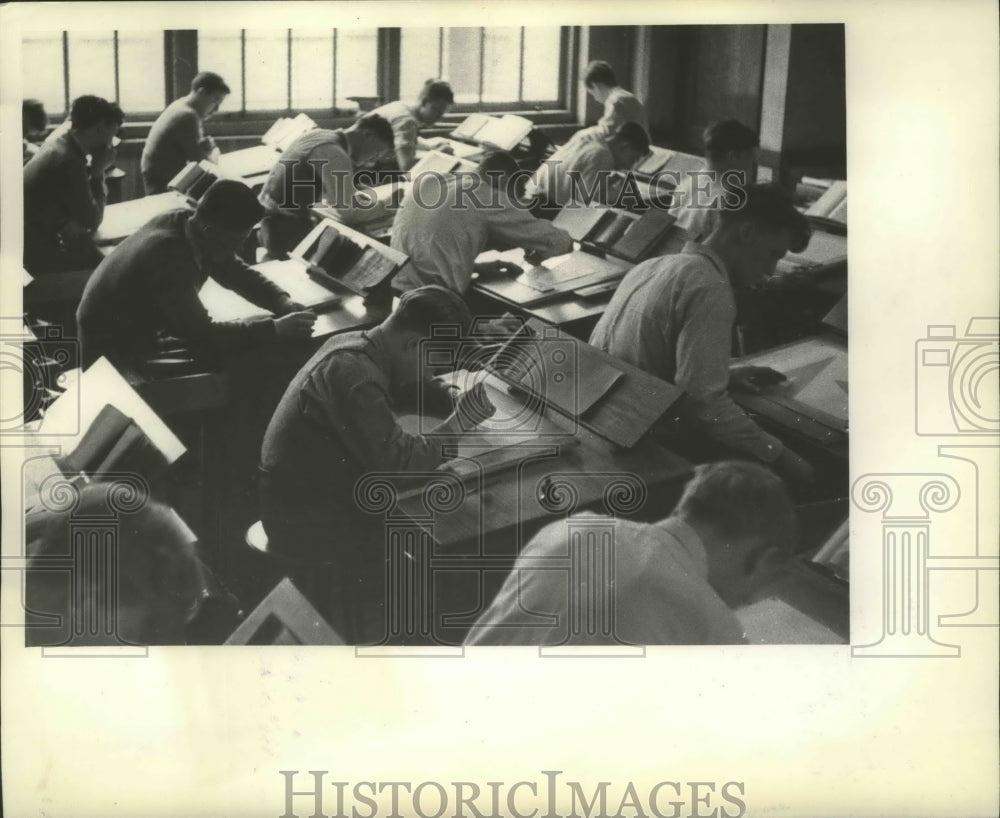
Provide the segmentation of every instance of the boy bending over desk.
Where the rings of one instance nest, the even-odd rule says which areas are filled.
[[[729,461],[699,466],[670,517],[650,525],[622,519],[610,520],[615,535],[605,542],[611,553],[597,555],[597,563],[613,564],[613,573],[602,577],[586,577],[587,565],[571,565],[576,557],[585,557],[592,566],[594,554],[574,552],[571,535],[574,517],[548,525],[525,546],[496,598],[473,627],[465,642],[471,645],[499,645],[734,644],[744,642],[744,630],[731,608],[738,607],[780,562],[775,558],[792,551],[794,512],[781,480],[766,468],[749,462]],[[583,578],[576,585],[566,581],[583,571]]]
[[[741,207],[721,211],[717,227],[703,244],[688,242],[680,254],[651,259],[637,265],[626,275],[591,335],[590,344],[682,388],[686,393],[686,419],[719,447],[765,463],[796,484],[814,480],[811,466],[749,418],[730,396],[729,389],[758,391],[760,387],[779,382],[785,377],[771,368],[730,366],[731,341],[736,317],[735,287],[749,287],[773,274],[777,262],[792,248],[803,248],[808,241],[809,225],[780,187],[768,184],[748,187]]]
[[[307,362],[288,387],[268,427],[261,452],[261,518],[268,537],[268,549],[305,562],[333,564],[337,587],[328,589],[328,598],[341,602],[335,612],[318,600],[317,605],[331,617],[331,625],[348,639],[363,642],[380,637],[383,626],[381,582],[385,573],[384,520],[359,508],[354,494],[356,481],[369,472],[402,472],[430,470],[443,463],[442,442],[479,425],[495,412],[480,383],[454,400],[450,391],[436,381],[424,381],[423,410],[449,416],[426,435],[404,432],[394,414],[402,395],[420,384],[423,376],[419,354],[422,340],[437,326],[457,326],[464,337],[469,331],[472,316],[460,296],[438,285],[414,289],[401,296],[397,309],[373,330],[335,335]],[[350,615],[353,625],[338,618]]]
[[[88,282],[77,313],[84,368],[103,355],[120,367],[141,363],[179,343],[198,356],[212,361],[279,341],[287,342],[309,338],[315,317],[265,277],[248,267],[236,254],[264,212],[250,188],[238,181],[218,180],[210,187],[194,212],[176,210],[157,216],[125,241],[99,265]],[[208,277],[281,317],[229,322],[213,322],[197,294]]]

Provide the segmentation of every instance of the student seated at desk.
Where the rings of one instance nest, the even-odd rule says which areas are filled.
[[[236,254],[264,211],[250,189],[243,183],[231,180],[218,180],[210,187],[194,212],[175,209],[156,217],[123,242],[100,264],[86,285],[77,313],[84,368],[103,355],[117,365],[143,362],[164,349],[165,344],[183,344],[196,354],[211,361],[223,356],[280,341],[292,341],[309,337],[316,316],[291,300],[286,293],[248,266]],[[208,276],[252,302],[282,317],[213,323],[197,294]]]
[[[443,461],[442,444],[457,433],[472,429],[495,412],[480,383],[453,401],[452,393],[435,381],[424,381],[423,406],[426,412],[449,416],[427,434],[409,434],[400,427],[394,414],[401,396],[421,384],[420,341],[430,336],[433,326],[459,326],[461,336],[467,335],[472,319],[462,298],[442,287],[422,287],[403,294],[395,311],[383,323],[370,331],[346,333],[330,338],[291,381],[265,433],[261,455],[261,517],[272,551],[311,562],[335,562],[342,587],[329,591],[350,606],[369,607],[372,617],[360,640],[379,638],[381,626],[380,594],[373,591],[385,573],[384,522],[378,515],[367,514],[358,506],[354,492],[356,482],[368,472],[402,472],[434,469]],[[331,624],[341,633],[357,633],[356,629],[332,618]]]
[[[114,163],[116,156],[113,140],[125,117],[117,105],[101,98],[87,95],[77,98],[72,104],[69,126],[49,138],[23,168],[24,214],[24,268],[33,275],[93,268],[102,259],[90,236],[101,224],[107,199],[107,188],[103,173]]]
[[[793,546],[794,513],[782,481],[765,467],[748,462],[730,461],[698,466],[671,516],[650,525],[617,518],[611,543],[614,574],[610,585],[594,585],[585,579],[571,586],[569,521],[559,521],[546,527],[523,549],[499,593],[468,634],[466,645],[736,644],[745,642],[743,629],[732,609],[743,603]],[[551,622],[539,624],[539,615],[554,615]],[[535,623],[527,624],[529,611],[536,615]]]
[[[194,619],[205,596],[207,575],[195,554],[190,532],[170,509],[152,500],[133,512],[120,512],[116,546],[101,564],[103,571],[87,571],[93,560],[75,558],[74,527],[87,528],[85,518],[107,519],[109,512],[108,490],[115,483],[94,483],[81,489],[78,501],[70,511],[41,511],[26,520],[28,564],[25,583],[26,607],[37,614],[61,617],[58,623],[29,622],[26,626],[26,646],[59,646],[168,645],[185,644],[187,625]],[[113,568],[114,588],[108,581],[107,568]]]
[[[359,211],[351,211],[355,189],[353,178],[356,164],[362,164],[390,151],[394,142],[391,125],[381,116],[369,113],[361,117],[349,128],[340,130],[314,129],[302,135],[291,144],[271,170],[259,198],[266,211],[260,230],[261,241],[271,259],[286,259],[288,252],[298,245],[314,226],[310,208],[323,201],[338,210],[345,224],[356,222]]]
[[[749,287],[773,274],[778,260],[790,249],[800,249],[808,242],[809,226],[783,189],[771,184],[750,186],[742,208],[721,211],[718,226],[702,244],[688,242],[680,254],[651,259],[637,265],[625,276],[590,337],[591,344],[684,389],[687,394],[687,419],[718,445],[773,466],[777,472],[797,483],[813,480],[813,469],[800,457],[754,423],[732,399],[729,389],[758,390],[759,386],[783,380],[783,375],[763,367],[730,367],[731,341],[736,314],[734,287]]]
[[[509,153],[498,151],[483,158],[474,174],[456,174],[446,177],[436,173],[421,174],[397,213],[392,230],[391,246],[409,256],[411,262],[394,278],[393,287],[403,291],[430,284],[439,284],[464,295],[471,282],[476,257],[486,249],[523,248],[538,260],[569,253],[573,247],[571,235],[547,221],[535,218],[517,198],[515,184],[519,167]]]
[[[627,122],[637,123],[648,133],[648,121],[642,102],[632,93],[619,86],[614,70],[607,62],[598,60],[590,62],[584,75],[583,81],[589,95],[596,101],[604,106],[603,114],[595,125],[580,131],[576,134],[576,138],[607,140],[616,133],[621,126]]]
[[[220,75],[212,72],[201,72],[194,77],[189,94],[171,103],[159,116],[150,130],[141,157],[141,172],[147,195],[166,192],[168,183],[189,163],[207,159],[214,162],[218,160],[219,152],[213,139],[204,134],[203,122],[217,111],[231,90]]]
[[[538,168],[528,185],[526,195],[536,197],[543,208],[561,208],[571,203],[596,201],[606,204],[610,173],[614,170],[627,170],[649,151],[649,138],[642,126],[634,122],[625,122],[608,141],[574,138],[560,148]]]
[[[22,128],[23,164],[26,164],[29,159],[37,153],[44,139],[44,134],[48,126],[48,116],[43,103],[35,99],[25,99],[22,103]]]
[[[408,171],[415,163],[417,149],[436,150],[449,154],[451,149],[446,140],[431,141],[420,138],[419,127],[432,125],[442,118],[454,102],[453,91],[448,83],[438,79],[429,79],[422,88],[416,106],[412,106],[400,101],[389,103],[375,109],[372,113],[381,116],[390,123],[394,136],[395,168],[402,171]]]
[[[715,225],[719,211],[725,207],[728,201],[737,201],[734,191],[745,187],[753,181],[759,152],[759,137],[753,130],[736,120],[730,119],[711,124],[703,133],[706,164],[705,170],[692,172],[676,187],[669,213],[677,218],[677,226],[685,230],[693,241],[700,241],[708,237]]]

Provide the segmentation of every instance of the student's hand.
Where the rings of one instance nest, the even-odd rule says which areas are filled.
[[[112,167],[118,156],[114,147],[102,145],[94,150],[91,154],[91,171],[92,175],[102,177],[104,173],[108,168]]]
[[[275,320],[275,331],[279,340],[288,341],[303,340],[311,337],[312,328],[317,316],[310,311],[300,311],[287,314]]]
[[[444,154],[451,155],[454,153],[454,148],[447,140],[443,140],[435,146],[434,150]]]
[[[543,252],[535,250],[529,250],[524,252],[524,258],[525,262],[534,266],[537,266],[548,257]]]
[[[785,375],[769,367],[753,366],[736,366],[730,368],[730,376],[729,387],[735,390],[753,393],[759,393],[763,388],[783,382],[787,380]]]
[[[790,449],[785,448],[779,458],[771,464],[775,471],[793,488],[811,485],[816,482],[816,475],[812,466],[805,460]]]
[[[286,315],[297,312],[307,312],[308,308],[304,305],[289,298],[283,302],[281,310],[281,315]]]
[[[478,426],[495,413],[496,408],[489,399],[486,393],[484,385],[480,382],[475,384],[472,388],[461,394],[456,403],[455,410],[462,424],[462,428],[467,430]]]

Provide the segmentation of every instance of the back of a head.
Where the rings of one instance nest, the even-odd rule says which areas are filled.
[[[357,118],[356,125],[359,130],[365,133],[368,138],[376,140],[382,143],[387,147],[392,147],[394,140],[394,136],[391,125],[385,118],[378,114],[374,113],[367,113]]]
[[[42,102],[36,99],[25,99],[22,103],[22,128],[24,132],[40,131],[44,129],[48,122],[48,118],[47,113]]]
[[[588,87],[598,84],[610,87],[616,87],[618,84],[614,70],[608,62],[600,60],[596,60],[589,63],[584,75],[584,84]]]
[[[228,229],[241,230],[249,230],[264,216],[264,209],[251,189],[242,182],[226,179],[219,179],[211,185],[199,203],[196,212],[197,217],[200,221]]]
[[[640,156],[648,153],[650,144],[648,135],[643,127],[639,123],[633,122],[625,122],[614,135],[613,139],[627,145],[637,152]]]
[[[774,232],[786,229],[791,237],[790,248],[793,252],[800,252],[808,243],[811,233],[811,229],[805,216],[795,208],[792,198],[785,189],[774,183],[765,183],[748,186],[745,190],[745,197],[740,207],[719,210],[722,225],[729,225],[749,220],[764,230]]]
[[[714,123],[705,129],[703,136],[705,155],[710,161],[719,161],[731,153],[741,153],[759,147],[759,138],[757,133],[747,126],[735,119],[728,119]]]
[[[420,92],[419,97],[419,103],[430,102],[441,102],[451,105],[454,103],[454,93],[449,83],[439,79],[432,78],[427,80]]]
[[[88,531],[88,519],[106,519],[113,508],[114,483],[94,483],[82,489],[72,509],[42,512],[38,532],[27,545],[29,560],[26,575],[26,600],[33,611],[61,616],[61,625],[26,627],[27,644],[65,644],[66,640],[82,639],[90,644],[115,644],[116,636],[136,644],[175,644],[183,641],[184,626],[196,609],[204,582],[188,533],[168,508],[150,500],[133,511],[117,511],[117,542],[109,553],[102,555],[102,563],[115,569],[115,586],[109,586],[107,571],[89,572],[95,555],[81,550],[79,533]],[[106,632],[108,623],[72,620],[103,609],[115,614],[117,634]],[[72,598],[70,588],[83,596]],[[66,570],[51,570],[60,565]]]
[[[405,292],[400,298],[398,305],[391,318],[394,323],[423,337],[431,337],[434,327],[458,327],[460,338],[468,335],[472,322],[472,316],[468,306],[459,294],[445,287],[437,285],[428,285]]]
[[[794,547],[795,527],[794,512],[784,483],[776,474],[764,466],[753,462],[732,460],[700,465],[687,485],[674,513],[693,525],[710,527],[728,542],[755,542],[766,547],[776,547],[789,553]]]
[[[70,118],[73,129],[82,131],[98,125],[111,124],[118,128],[122,123],[125,116],[118,105],[93,95],[84,95],[74,100],[71,107]]]
[[[231,92],[229,87],[221,76],[215,72],[205,71],[197,74],[193,79],[191,85],[191,92],[194,93],[201,91],[211,94],[230,94]]]

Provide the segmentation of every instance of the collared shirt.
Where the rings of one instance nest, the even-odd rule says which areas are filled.
[[[149,194],[164,191],[167,185],[184,167],[187,162],[196,162],[209,157],[210,150],[205,139],[202,118],[184,97],[171,103],[158,117],[151,128],[144,146],[141,158],[141,172]]]
[[[681,254],[651,259],[636,266],[624,277],[592,334],[589,343],[605,351],[682,388],[689,397],[692,416],[708,435],[721,443],[765,462],[773,462],[783,451],[779,441],[759,428],[734,402],[728,392],[731,341],[736,312],[734,293],[721,259],[711,249],[689,241]]]
[[[58,232],[72,222],[87,231],[94,231],[102,221],[107,195],[103,174],[91,175],[88,168],[86,153],[71,130],[66,128],[58,137],[47,141],[23,167],[25,241],[58,242]]]
[[[594,138],[606,141],[614,135],[621,126],[627,122],[636,122],[649,134],[648,121],[643,104],[635,95],[621,87],[615,87],[610,92],[604,104],[604,110],[601,117],[595,125],[578,132],[578,136],[585,138]]]
[[[380,115],[387,120],[392,128],[394,136],[394,150],[397,162],[401,170],[409,170],[415,162],[419,135],[419,121],[413,107],[401,101],[395,101],[375,109],[372,113]]]
[[[573,138],[559,149],[539,167],[532,178],[526,193],[535,195],[548,204],[563,206],[575,201],[594,199],[602,202],[599,183],[603,174],[607,185],[607,176],[614,168],[614,157],[604,141]]]
[[[342,130],[315,129],[302,135],[292,143],[273,167],[259,197],[261,204],[269,211],[282,210],[288,212],[296,212],[304,218],[308,218],[310,208],[321,200],[345,213],[350,209],[355,191],[353,179],[354,165],[347,138]]]
[[[363,332],[353,332],[331,337],[292,380],[274,414],[265,435],[261,453],[261,465],[266,477],[262,487],[267,533],[281,541],[279,549],[303,552],[319,550],[341,536],[340,548],[354,547],[344,532],[382,527],[382,518],[365,514],[355,501],[354,485],[365,473],[382,471],[399,472],[433,469],[443,461],[440,444],[423,435],[410,434],[400,427],[394,414],[394,390],[390,378],[390,357],[378,339]]]
[[[114,361],[138,360],[156,352],[158,336],[166,334],[189,344],[195,352],[211,355],[241,350],[274,339],[274,322],[270,317],[246,321],[214,322],[197,295],[209,275],[224,287],[234,290],[258,306],[274,312],[284,312],[289,296],[234,255],[220,263],[204,258],[191,240],[188,224],[192,214],[184,209],[160,214],[127,239],[99,265],[87,283],[77,314],[85,366],[103,355]]]
[[[673,192],[669,213],[677,219],[676,225],[685,230],[691,240],[700,242],[705,240],[717,226],[719,210],[723,207],[722,197],[728,193],[721,183],[703,174],[688,174]]]
[[[708,583],[708,558],[697,532],[678,518],[669,518],[653,525],[587,514],[554,523],[542,530],[522,551],[501,590],[466,638],[467,645],[637,644],[736,644],[745,642],[743,629],[733,612]],[[584,563],[579,552],[588,538],[582,534],[597,529],[613,531],[613,537],[596,537],[597,547],[613,548],[613,554],[592,553]],[[613,563],[613,572],[591,576],[586,566],[597,572]],[[574,550],[580,564],[571,570]]]
[[[394,287],[403,291],[431,284],[443,285],[463,294],[469,287],[476,257],[486,249],[509,249],[519,247],[545,258],[571,252],[572,240],[568,233],[547,221],[535,218],[527,209],[515,203],[503,192],[492,188],[487,179],[478,179],[470,191],[468,175],[447,177],[428,172],[419,177],[397,213],[392,230],[391,246],[410,256],[409,262],[394,279]]]

